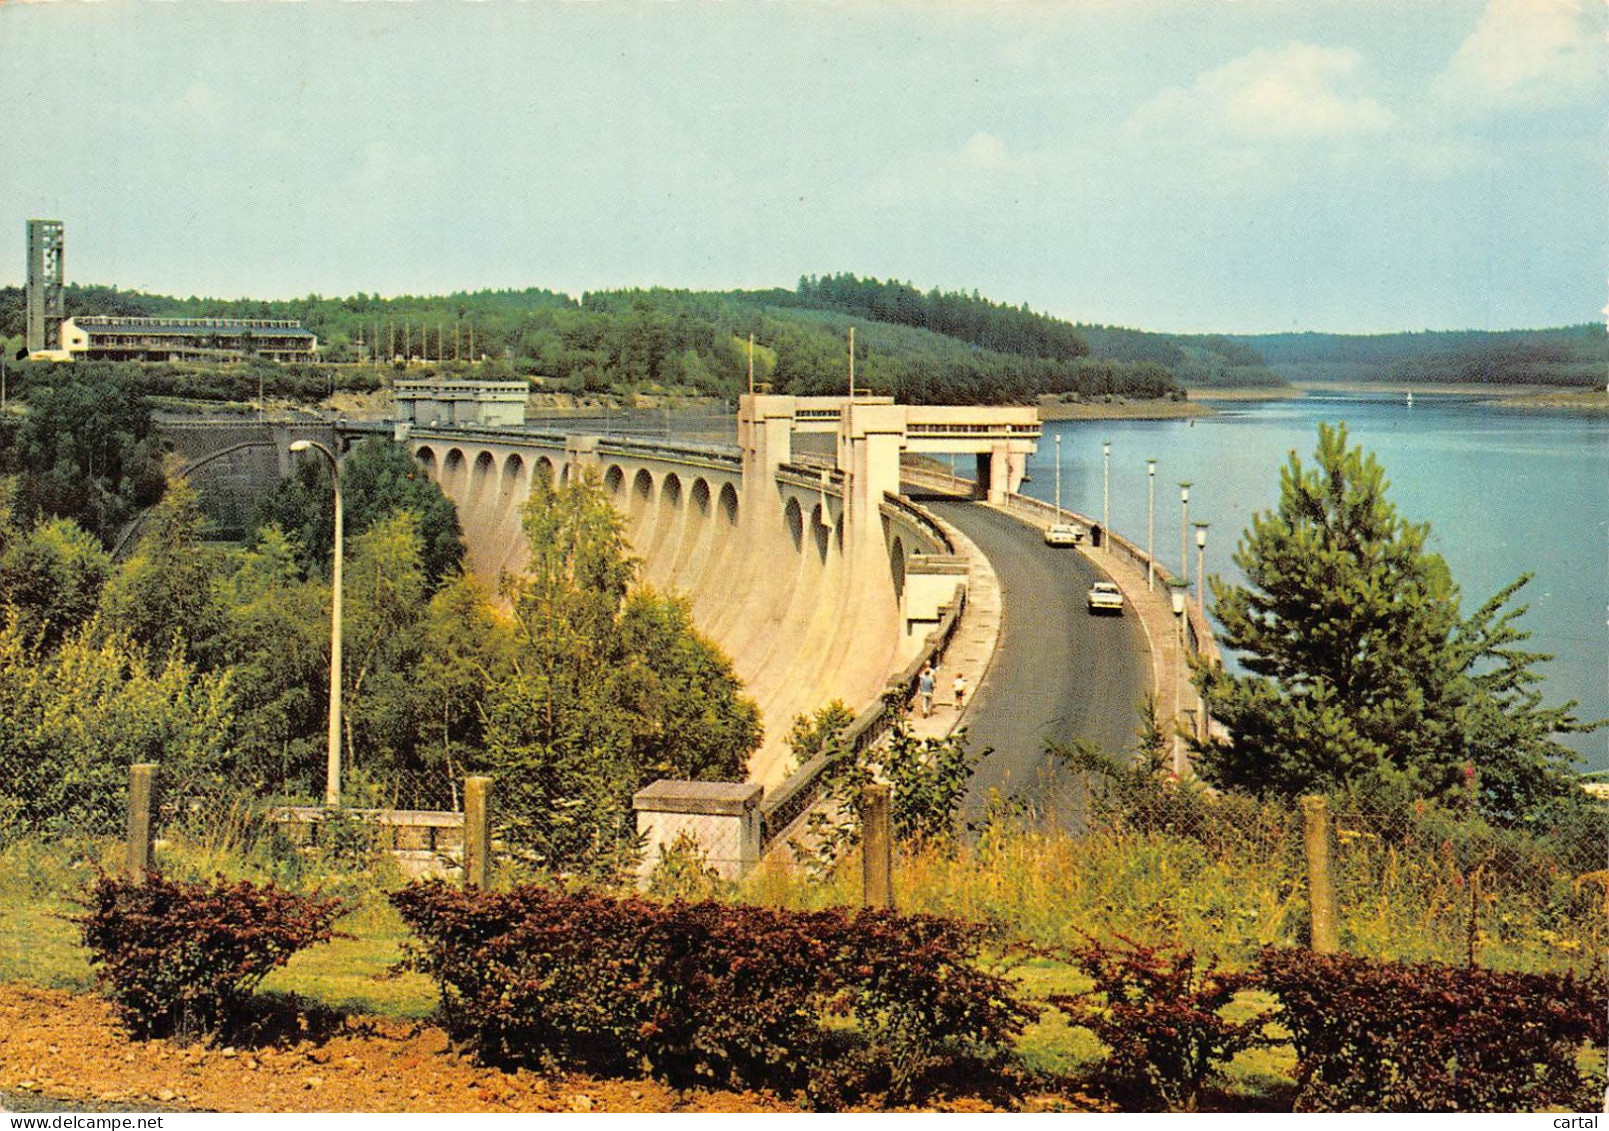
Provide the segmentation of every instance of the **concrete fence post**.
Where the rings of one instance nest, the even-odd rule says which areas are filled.
[[[464,882],[466,889],[486,890],[488,881],[491,840],[490,819],[490,795],[493,778],[486,776],[470,776],[465,778],[464,801]]]
[[[1304,831],[1304,851],[1307,867],[1310,915],[1310,945],[1313,952],[1327,954],[1338,952],[1339,947],[1338,927],[1339,911],[1332,870],[1332,832],[1326,797],[1308,794],[1300,799]]]
[[[884,784],[871,784],[863,789],[860,799],[863,865],[863,906],[870,908],[892,909],[893,905],[892,872],[891,786]]]
[[[157,764],[139,763],[130,765],[127,822],[127,848],[126,867],[129,880],[137,885],[142,883],[153,866],[151,813]]]

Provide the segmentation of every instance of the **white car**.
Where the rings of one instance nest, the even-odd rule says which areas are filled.
[[[1047,545],[1054,546],[1076,546],[1081,543],[1084,537],[1084,532],[1082,528],[1074,524],[1068,523],[1058,523],[1051,526],[1045,531],[1044,540]]]
[[[1121,615],[1124,607],[1124,597],[1118,586],[1108,580],[1094,583],[1088,592],[1088,609],[1091,614],[1110,611]]]

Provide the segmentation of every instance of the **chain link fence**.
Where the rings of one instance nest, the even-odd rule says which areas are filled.
[[[1297,799],[1236,796],[1138,769],[1078,766],[1035,804],[997,798],[983,814],[951,835],[897,838],[892,849],[892,898],[899,909],[995,922],[1012,936],[1049,945],[1112,934],[1246,957],[1261,945],[1313,943],[1313,867]],[[1601,800],[1565,808],[1549,827],[1503,826],[1456,802],[1390,801],[1357,791],[1327,797],[1326,839],[1339,949],[1357,954],[1517,969],[1586,969],[1609,949],[1609,817]],[[686,794],[656,798],[565,795],[562,781],[504,778],[491,783],[489,886],[555,878],[674,899],[722,898],[799,907],[865,903],[863,833],[852,796],[840,790],[761,846],[765,814],[760,788],[736,783],[672,783]],[[381,904],[384,892],[425,873],[462,881],[465,829],[462,811],[346,810],[339,814],[234,793],[158,769],[148,833],[157,867],[182,879],[245,875],[308,890],[322,886]],[[71,947],[70,932],[49,916],[68,913],[96,871],[129,867],[129,770],[40,786],[30,767],[7,762],[0,787],[0,951],[0,978],[26,968],[36,931]],[[894,791],[892,828],[909,828],[909,798]]]

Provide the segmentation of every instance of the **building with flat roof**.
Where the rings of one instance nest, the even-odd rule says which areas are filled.
[[[519,425],[525,422],[529,388],[526,381],[423,380],[398,380],[394,382],[397,420],[427,426],[475,424],[494,426]]]
[[[191,318],[159,318],[88,315],[65,319],[60,326],[60,352],[70,359],[157,361],[202,360],[234,360],[252,356],[278,361],[314,360],[318,338],[296,321],[272,319]]]

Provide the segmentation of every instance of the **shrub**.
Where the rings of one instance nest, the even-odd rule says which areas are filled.
[[[1122,950],[1094,941],[1067,951],[1068,958],[1094,980],[1093,988],[1080,995],[1053,995],[1049,1000],[1075,1024],[1089,1028],[1110,1050],[1105,1068],[1112,1090],[1130,1105],[1147,1109],[1194,1110],[1199,1091],[1215,1065],[1226,1063],[1241,1051],[1267,1043],[1262,1034],[1266,1013],[1241,1022],[1228,1022],[1219,1014],[1251,981],[1248,975],[1219,971],[1214,958],[1198,970],[1196,953],[1187,949],[1148,946],[1120,937]]]
[[[1600,971],[1588,976],[1510,973],[1429,963],[1400,963],[1268,947],[1261,955],[1257,977],[1281,1002],[1275,1020],[1289,1030],[1297,1055],[1297,1110],[1432,1111],[1522,1111],[1550,1107],[1589,1111],[1601,1102],[1603,1080],[1584,1079],[1576,1059],[1583,1046],[1604,1044],[1609,984]]]
[[[427,882],[393,893],[392,901],[421,943],[404,963],[438,982],[449,1028],[487,1060],[504,1063],[552,1063],[615,1074],[648,1072],[672,1082],[805,1090],[821,1106],[837,1106],[874,1095],[896,1101],[915,1094],[933,1070],[969,1057],[994,1058],[1035,1014],[1012,998],[1005,981],[975,966],[984,928],[936,918],[881,912],[796,912],[712,903],[667,905],[527,886],[505,893],[464,892]]]
[[[336,937],[330,926],[346,909],[339,899],[295,895],[271,885],[174,882],[152,872],[142,884],[101,874],[89,895],[84,915],[76,917],[83,945],[91,951],[97,982],[113,1001],[120,1018],[136,1037],[217,1035],[240,1018],[247,1000],[263,978],[301,949]]]

